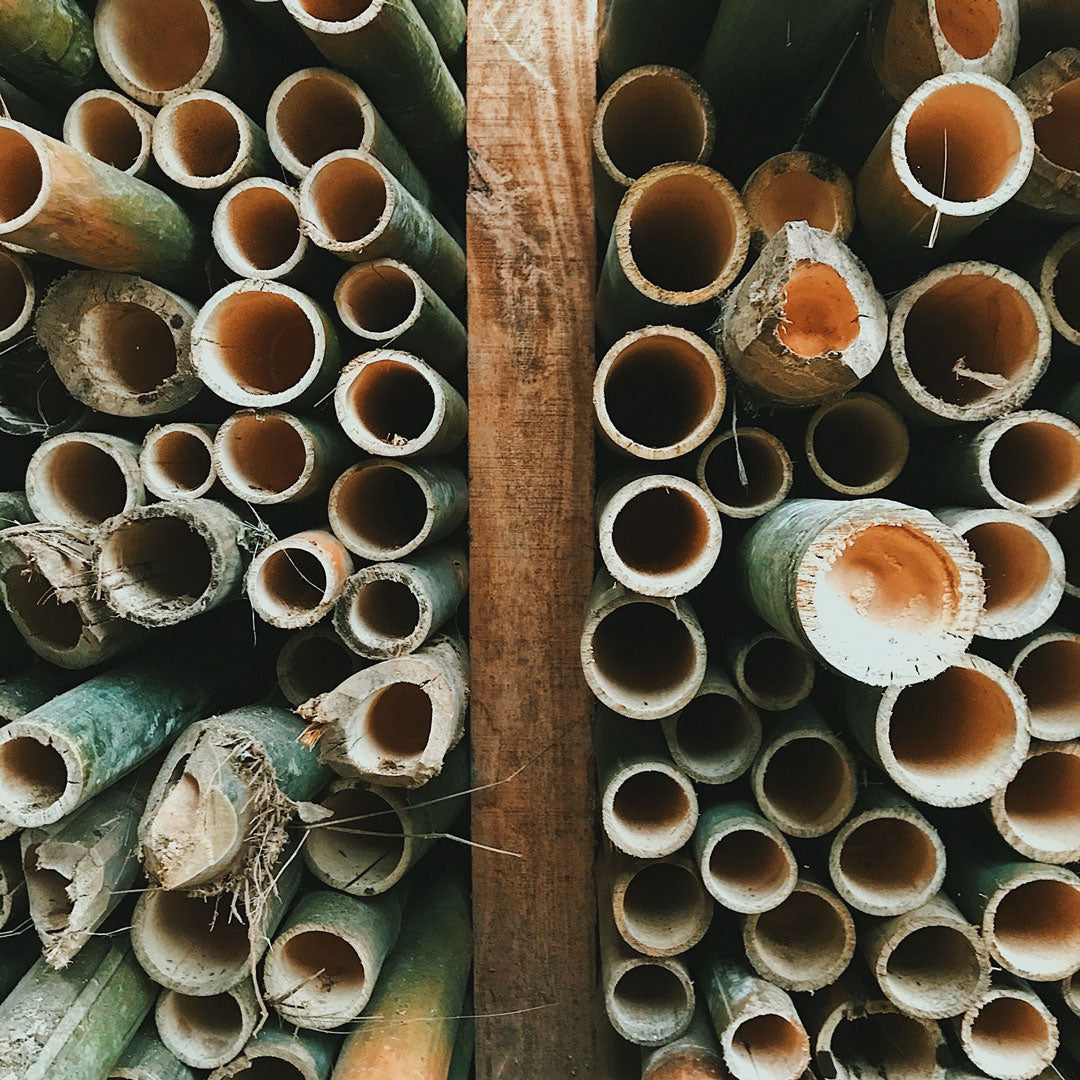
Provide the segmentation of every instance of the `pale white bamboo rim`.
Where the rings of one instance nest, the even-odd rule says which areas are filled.
[[[737,429],[733,428],[712,439],[703,447],[697,461],[696,474],[698,483],[708,494],[722,514],[737,519],[749,519],[760,516],[777,506],[787,498],[793,482],[794,473],[792,460],[782,442],[773,434],[761,428],[747,427]],[[766,497],[744,504],[736,503],[727,498],[720,498],[708,480],[708,466],[713,454],[729,442],[733,442],[738,460],[742,460],[747,480],[748,491],[754,485],[750,467],[744,462],[749,453],[742,453],[748,443],[763,448],[766,455],[770,455],[776,467],[772,490],[767,492]]]
[[[1075,345],[1080,345],[1080,321],[1075,326],[1067,320],[1061,311],[1057,299],[1055,285],[1062,261],[1067,255],[1071,255],[1077,266],[1077,281],[1080,282],[1080,243],[1080,227],[1076,227],[1062,234],[1053,244],[1041,264],[1038,281],[1039,294],[1053,327],[1069,342]]]
[[[232,414],[220,426],[214,440],[213,462],[218,476],[224,486],[234,495],[247,502],[255,504],[273,504],[293,501],[307,494],[316,481],[323,464],[319,441],[300,418],[283,410],[241,410]],[[260,487],[245,480],[234,441],[236,427],[251,420],[262,421],[276,421],[288,426],[298,437],[304,449],[304,462],[296,479],[280,492]]]
[[[145,435],[139,459],[142,477],[147,491],[163,500],[200,498],[210,491],[217,479],[217,475],[213,460],[213,444],[216,427],[184,422],[174,422],[155,426]],[[205,454],[205,473],[197,484],[190,485],[177,478],[176,472],[164,460],[169,445],[178,442],[189,442],[200,449],[195,452]]]
[[[256,151],[255,138],[249,117],[229,98],[213,90],[199,89],[169,99],[163,106],[154,121],[152,147],[155,162],[168,178],[185,187],[201,191],[223,188],[242,178],[242,174]],[[211,104],[225,112],[235,126],[237,137],[237,147],[234,157],[225,170],[213,175],[196,174],[186,168],[176,147],[176,127],[180,120],[180,114],[187,106],[201,102]]]
[[[253,609],[267,624],[284,629],[300,629],[311,626],[330,613],[338,599],[353,568],[352,558],[342,543],[327,530],[311,529],[286,537],[262,549],[252,560],[246,576],[246,592]],[[281,588],[272,582],[276,567],[285,559],[294,575],[320,595],[311,604],[302,603],[288,596],[289,587]],[[322,581],[309,579],[293,557],[302,554],[316,561],[321,569]]]
[[[127,115],[140,141],[139,149],[132,162],[120,170],[136,177],[142,176],[150,165],[152,158],[152,132],[154,117],[124,94],[108,89],[92,89],[81,95],[69,106],[63,122],[63,141],[82,152],[98,157],[92,150],[93,139],[87,137],[85,126],[92,121],[86,114],[98,102],[108,102]],[[105,162],[116,167],[113,162]]]
[[[842,494],[853,496],[863,496],[877,493],[893,482],[903,470],[908,459],[910,441],[907,426],[900,414],[889,402],[875,395],[861,392],[851,392],[821,405],[812,414],[805,433],[804,446],[807,462],[815,476],[829,488]],[[875,435],[888,445],[882,445],[882,468],[877,469],[877,474],[860,483],[849,483],[830,473],[822,462],[815,439],[821,425],[829,416],[836,417],[844,411],[853,409],[876,414]],[[852,457],[862,458],[869,448],[851,445]]]
[[[236,184],[227,191],[215,208],[211,229],[215,248],[222,260],[230,270],[247,279],[271,280],[283,277],[296,270],[310,249],[309,239],[301,230],[299,200],[296,191],[281,181],[267,177],[251,177]],[[243,243],[238,239],[236,223],[232,219],[233,205],[237,199],[243,199],[247,193],[259,190],[272,192],[293,208],[296,216],[296,243],[289,255],[275,266],[261,268],[245,253]]]

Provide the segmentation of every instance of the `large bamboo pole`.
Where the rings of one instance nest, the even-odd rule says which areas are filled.
[[[19,0],[4,5],[0,18],[0,61],[5,71],[51,98],[68,100],[95,85],[99,77],[91,18],[76,0]]]

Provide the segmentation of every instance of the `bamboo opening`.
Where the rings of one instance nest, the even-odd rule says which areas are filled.
[[[64,793],[68,782],[68,767],[61,754],[53,747],[31,736],[19,736],[0,743],[0,790],[5,804],[23,814],[43,811],[55,804]]]
[[[342,1024],[356,1015],[365,995],[367,977],[363,963],[352,944],[336,933],[320,930],[306,930],[289,937],[277,952],[277,981],[290,990],[279,1002],[291,1010],[312,1010],[319,1016],[327,1015],[340,1016]]]
[[[1059,977],[1062,971],[1070,971],[1080,967],[1080,890],[1068,881],[1037,879],[1024,881],[1010,889],[998,902],[993,918],[992,941],[1004,962],[1019,969],[1036,979]]]
[[[175,991],[168,991],[160,1000],[157,1012],[157,1022],[167,1030],[170,1042],[177,1048],[183,1048],[186,1057],[207,1062],[216,1062],[229,1059],[241,1048],[246,1036],[243,1012],[239,1003],[231,994],[225,993],[207,997],[186,995]]]
[[[787,222],[806,221],[811,227],[834,233],[842,222],[841,213],[845,208],[841,198],[846,189],[837,183],[821,178],[808,169],[790,168],[781,172],[768,174],[754,190],[755,210],[759,222],[768,239],[780,231]]]
[[[628,500],[618,511],[612,523],[612,542],[615,552],[625,565],[641,574],[654,575],[673,575],[692,567],[704,556],[710,537],[710,523],[700,503],[686,490],[668,487],[652,487],[641,491]]]
[[[633,844],[654,845],[658,838],[681,829],[691,814],[690,800],[682,785],[671,774],[655,769],[644,768],[623,779],[615,791],[612,806],[612,814],[621,833]]]
[[[768,975],[802,990],[807,982],[814,981],[820,989],[822,975],[835,972],[848,952],[848,948],[853,938],[838,909],[821,895],[801,889],[798,885],[789,897],[777,906],[756,916],[752,930],[754,950]]]
[[[895,1080],[900,1077],[929,1077],[940,1074],[937,1064],[937,1027],[929,1028],[925,1023],[891,1010],[863,1015],[845,1015],[838,1023],[832,1035],[830,1048],[831,1054],[845,1069],[847,1075],[873,1080]]]
[[[315,18],[330,22],[347,22],[359,17],[371,6],[373,0],[300,0],[301,7],[309,14]]]
[[[734,434],[724,434],[703,451],[703,462],[699,470],[702,485],[722,511],[752,511],[760,513],[782,501],[791,485],[791,464],[783,445],[773,436],[759,429],[743,429]]]
[[[26,135],[12,127],[2,126],[0,130],[0,221],[7,223],[17,220],[29,212],[41,195],[45,183],[43,166],[36,146]]]
[[[1075,737],[1080,731],[1080,639],[1050,639],[1038,645],[1026,655],[1015,672],[1015,679],[1027,697],[1033,728],[1045,738],[1062,739]]]
[[[397,445],[418,439],[435,420],[436,400],[433,388],[422,372],[413,366],[389,358],[365,364],[352,381],[345,396],[345,406],[358,423],[380,442]]]
[[[375,465],[348,473],[335,486],[335,527],[350,550],[358,546],[393,553],[412,544],[422,532],[427,522],[429,511],[426,494],[417,479],[407,471],[392,465]]]
[[[375,751],[395,761],[401,761],[417,757],[423,752],[430,738],[432,723],[432,705],[429,697],[422,687],[411,683],[400,682],[390,684],[376,693],[367,705],[365,713],[365,734]]]
[[[628,883],[622,898],[622,916],[628,933],[639,946],[667,953],[678,948],[697,935],[703,904],[711,907],[711,901],[704,893],[696,876],[691,869],[678,863],[662,861],[648,864],[635,873]]]
[[[12,610],[30,635],[58,649],[74,649],[80,641],[83,630],[83,620],[76,602],[60,600],[57,590],[45,576],[31,567],[16,566],[6,572],[4,581],[7,606]]]
[[[152,890],[145,894],[139,937],[141,948],[150,963],[171,983],[178,981],[198,985],[203,976],[233,970],[240,974],[249,958],[249,928],[247,923],[230,910],[230,904],[217,898],[209,899],[178,891]]]
[[[239,1071],[232,1074],[230,1080],[309,1080],[298,1067],[290,1062],[280,1058],[261,1055],[250,1059],[250,1063]]]
[[[391,335],[402,330],[422,302],[422,296],[414,279],[404,269],[383,262],[375,264],[360,264],[344,275],[335,293],[335,301],[341,318],[351,329],[378,335]]]
[[[1080,336],[1080,232],[1077,238],[1060,257],[1052,283],[1052,297],[1059,314],[1069,327]]]
[[[378,579],[370,582],[354,593],[349,611],[349,621],[366,636],[390,639],[407,639],[416,631],[420,621],[420,605],[417,597],[405,582],[386,579]]]
[[[810,358],[842,352],[854,342],[859,332],[859,314],[858,307],[842,275],[830,265],[800,259],[788,277],[784,292],[783,314],[777,329],[778,338],[792,352],[801,357]]]
[[[1057,1048],[1057,1037],[1044,1015],[1032,1002],[1013,996],[999,996],[981,1006],[971,1023],[967,1035],[972,1060],[984,1068],[989,1068],[997,1075],[1030,1077],[1040,1073],[1053,1057]]]
[[[907,460],[909,441],[907,429],[901,417],[881,399],[868,395],[853,395],[822,406],[812,419],[807,432],[808,459],[822,482],[845,493],[867,494],[881,490],[899,475]]]
[[[259,569],[257,582],[250,583],[249,589],[256,588],[260,595],[260,605],[272,613],[285,617],[298,611],[311,611],[327,600],[328,584],[327,570],[322,560],[313,551],[298,546],[281,548],[266,557]]]
[[[286,193],[273,187],[254,184],[229,197],[225,217],[225,221],[229,239],[242,259],[255,271],[272,271],[288,262],[295,254],[301,243],[300,221],[296,206]]]
[[[335,688],[353,673],[355,666],[354,654],[332,635],[317,633],[293,635],[282,648],[277,665],[279,684],[291,704],[298,705]]]
[[[335,815],[308,832],[306,853],[310,862],[324,873],[339,888],[361,891],[372,889],[395,874],[405,854],[405,824],[398,813],[384,797],[376,791],[352,785],[327,795],[318,801]],[[334,821],[344,820],[343,824],[335,826]]]
[[[248,414],[237,417],[230,421],[219,444],[222,467],[236,486],[258,493],[282,494],[298,483],[303,476],[307,462],[307,451],[301,434],[296,427],[281,416],[261,414]]]
[[[389,198],[383,177],[375,167],[366,161],[351,157],[342,157],[322,165],[315,171],[310,186],[311,207],[317,227],[335,242],[352,243],[360,241],[376,230],[386,210]]]
[[[73,105],[65,121],[65,134],[69,134],[72,145],[95,158],[123,171],[127,171],[137,164],[145,150],[145,136],[136,117],[124,103],[111,95],[83,97]]]
[[[212,178],[224,175],[234,166],[241,152],[241,132],[239,120],[233,112],[219,101],[204,97],[198,97],[176,102],[167,114],[167,123],[156,125],[155,136],[162,138],[164,143],[159,152],[166,150],[175,158],[184,174],[190,177]]]
[[[752,709],[736,698],[727,694],[705,693],[696,697],[681,710],[675,722],[675,741],[678,746],[680,759],[684,759],[687,766],[703,776],[714,775],[717,771],[746,756],[749,750],[760,741],[759,723]]]
[[[985,56],[994,46],[1000,29],[1001,21],[998,0],[934,0],[933,6],[939,26],[950,46],[962,57],[973,60]]]
[[[32,293],[33,284],[20,260],[6,252],[0,251],[0,341],[7,341],[28,321],[34,300]]]
[[[192,432],[175,427],[145,442],[140,459],[141,467],[153,486],[163,493],[164,498],[205,492],[213,482],[214,472],[210,442]]]
[[[103,302],[93,307],[82,316],[77,329],[88,353],[94,357],[97,365],[127,392],[138,395],[154,392],[177,372],[178,362],[176,345],[169,327],[159,314],[140,303],[126,302]]]
[[[983,967],[973,942],[958,927],[946,925],[919,926],[898,942],[888,955],[884,971],[879,974],[883,989],[887,989],[890,998],[904,1010],[937,1016],[953,1002],[972,1000],[983,981]]]
[[[618,607],[603,617],[592,636],[592,653],[598,674],[617,691],[640,695],[671,691],[689,679],[694,670],[696,651],[689,629],[672,610],[656,603],[632,602]]]
[[[915,181],[932,197],[955,203],[976,202],[994,195],[1009,176],[1021,152],[1021,130],[1008,104],[999,93],[985,86],[969,83],[959,83],[938,88],[919,103],[909,117],[906,130],[905,155]]]
[[[44,489],[42,493],[50,508],[62,517],[98,525],[124,510],[127,504],[128,490],[127,481],[119,464],[107,451],[92,443],[69,439],[47,447],[38,462],[38,471]]]
[[[708,855],[707,869],[711,893],[724,905],[738,911],[761,910],[774,907],[790,893],[794,871],[791,856],[772,835],[755,828],[737,828],[721,837]]]
[[[1080,486],[1080,443],[1070,431],[1051,423],[1034,420],[1023,420],[1005,429],[992,447],[988,467],[992,483],[1004,496],[1034,511],[1054,508],[1059,499],[1070,499]]]
[[[922,828],[904,819],[884,817],[870,819],[857,824],[842,842],[837,863],[840,877],[845,887],[844,891],[870,910],[905,911],[918,906],[935,887],[939,876],[939,858],[932,840]]]
[[[765,1080],[789,1080],[801,1076],[808,1062],[808,1041],[806,1032],[797,1024],[783,1015],[763,1013],[734,1024],[726,1057],[733,1072],[740,1076],[751,1076]]]
[[[1028,758],[1006,788],[1004,794],[1004,811],[1009,824],[1018,837],[1035,849],[1044,852],[1071,852],[1080,847],[1080,758],[1074,753],[1049,751]]]
[[[982,567],[985,590],[984,614],[997,623],[1020,619],[1033,607],[1039,608],[1051,582],[1052,568],[1050,554],[1038,535],[1020,525],[1007,521],[996,521],[978,525],[963,534]]]
[[[632,1031],[642,1026],[652,1027],[660,1017],[667,1021],[673,1014],[680,1015],[691,1008],[687,988],[674,972],[664,965],[644,961],[627,968],[617,980],[611,992],[608,1005],[620,1022],[622,1029]]]
[[[809,694],[814,680],[814,665],[809,656],[797,645],[777,635],[765,634],[750,643],[743,656],[736,675],[745,693],[758,707],[775,710],[790,707],[802,700]]]
[[[1080,79],[1074,79],[1063,84],[1056,90],[1051,99],[1049,112],[1033,121],[1036,142],[1043,155],[1054,164],[1064,169],[1074,172],[1080,171]]]
[[[772,752],[764,766],[760,783],[762,803],[768,805],[772,816],[786,830],[798,830],[799,835],[821,835],[839,825],[849,810],[854,797],[855,779],[850,763],[832,743],[813,735],[793,739]]]
[[[364,110],[353,89],[334,73],[315,68],[296,81],[279,100],[268,119],[268,129],[273,127],[285,150],[302,165],[309,168],[326,155],[338,150],[363,147],[366,130]]]
[[[39,868],[37,861],[38,845],[27,849],[23,867],[28,892],[32,898],[31,905],[36,925],[46,930],[55,932],[67,929],[75,905],[68,890],[73,884],[73,879],[55,870]]]

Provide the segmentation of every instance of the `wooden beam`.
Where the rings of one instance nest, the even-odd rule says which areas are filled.
[[[473,797],[473,837],[478,842],[521,853],[522,858],[473,851],[477,1080],[544,1080],[598,1076],[593,869],[595,815],[589,733],[591,701],[581,673],[577,644],[593,569],[593,427],[590,402],[594,347],[593,312],[595,254],[589,136],[595,93],[595,0],[471,0],[468,9],[468,193],[470,464],[472,691],[471,732],[475,784],[515,778]]]

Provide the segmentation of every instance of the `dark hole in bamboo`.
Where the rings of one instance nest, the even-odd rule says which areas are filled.
[[[686,627],[672,611],[657,604],[641,602],[632,602],[619,607],[604,617],[594,632],[592,643],[593,658],[602,677],[631,692],[648,693],[669,689],[685,680],[693,670],[695,654],[692,639]]]
[[[98,304],[83,315],[78,329],[88,351],[124,390],[132,394],[152,393],[177,372],[178,360],[175,342],[167,324],[159,314],[139,303],[106,301]]]
[[[1051,100],[1051,111],[1033,121],[1036,142],[1045,157],[1062,168],[1075,172],[1080,170],[1080,79],[1074,79],[1058,87]]]
[[[364,965],[352,945],[336,934],[325,931],[309,930],[293,935],[281,946],[278,958],[284,985],[296,988],[284,998],[283,1005],[294,1008],[317,1006],[322,1013],[335,1001],[341,1000],[343,1020],[351,1012],[347,1003],[363,992],[366,980]]]
[[[638,870],[627,885],[623,898],[623,917],[627,927],[637,941],[653,948],[664,949],[673,947],[685,941],[698,922],[702,905],[701,887],[694,874],[684,866],[668,862],[655,862],[647,865]]]
[[[19,736],[0,744],[0,786],[3,790],[5,801],[24,812],[40,811],[52,806],[64,793],[68,780],[68,768],[62,756],[55,748],[29,736]]]
[[[178,103],[170,114],[165,133],[168,148],[174,153],[184,172],[193,177],[206,178],[216,177],[226,173],[237,160],[241,149],[241,134],[238,121],[231,111],[218,101],[205,98],[195,98]]]
[[[380,636],[399,639],[407,638],[416,631],[420,617],[420,607],[416,596],[406,583],[394,580],[380,579],[370,582],[357,591],[353,599],[350,617]]]
[[[936,1063],[936,1040],[927,1027],[915,1019],[895,1011],[842,1018],[832,1035],[831,1052],[851,1075],[873,1080],[891,1080],[896,1077],[925,1077],[933,1075]]]
[[[887,958],[885,979],[895,999],[905,1005],[926,1011],[933,1011],[943,999],[947,1000],[960,993],[974,994],[982,978],[982,969],[974,947],[969,939],[955,927],[943,925],[917,927],[898,943]]]
[[[794,168],[772,175],[757,194],[757,213],[763,229],[768,237],[772,237],[789,221],[805,221],[812,227],[831,232],[837,227],[840,210],[836,186],[806,170]]]
[[[432,703],[426,692],[420,686],[410,683],[400,682],[391,684],[378,692],[367,708],[365,730],[368,739],[378,753],[397,760],[415,757],[422,753],[430,737],[432,724]]]
[[[865,897],[876,906],[893,906],[898,894],[911,893],[919,896],[929,890],[937,875],[938,861],[934,845],[924,830],[912,822],[897,818],[881,817],[865,821],[855,827],[844,840],[839,855],[839,867],[852,892]]]
[[[990,451],[989,468],[992,481],[1002,494],[1027,507],[1038,509],[1063,497],[1068,497],[1080,484],[1080,442],[1069,431],[1055,425],[1038,421],[1023,421],[1005,430]]]
[[[165,995],[160,1007],[160,1021],[167,1026],[178,1043],[184,1045],[188,1052],[208,1060],[217,1059],[230,1052],[239,1049],[243,1034],[243,1017],[240,1005],[230,994],[220,994],[207,997],[187,995],[172,991]]]
[[[359,241],[374,231],[386,209],[388,195],[383,178],[377,169],[366,161],[348,157],[331,162],[320,168],[311,183],[310,192],[317,225],[334,241],[346,243]]]
[[[288,150],[301,164],[310,167],[330,152],[362,146],[365,134],[365,121],[361,105],[349,88],[334,78],[318,74],[311,74],[295,83],[282,98],[276,112],[277,133]]]
[[[122,596],[130,607],[160,607],[177,603],[191,603],[203,595],[212,582],[212,557],[206,539],[186,521],[177,517],[153,517],[124,522],[110,532],[103,542],[100,558],[100,573],[114,595]]]
[[[141,461],[145,470],[151,471],[173,491],[180,493],[196,491],[205,486],[213,471],[211,450],[204,441],[192,433],[182,430],[173,430],[162,434],[143,450]]]
[[[1072,243],[1062,255],[1058,263],[1052,284],[1052,297],[1059,313],[1070,328],[1080,334],[1080,238]]]
[[[97,96],[81,101],[69,119],[73,121],[77,147],[93,157],[123,171],[129,169],[136,164],[144,147],[144,136],[135,117],[123,103],[107,96]]]
[[[123,510],[127,500],[127,483],[120,467],[110,454],[92,443],[72,440],[56,444],[48,450],[41,471],[47,490],[47,498],[66,515],[71,515],[95,524],[103,522]]]
[[[294,255],[301,239],[299,217],[295,206],[288,196],[272,187],[253,186],[244,189],[230,199],[227,209],[227,226],[231,240],[244,260],[256,271],[270,271],[284,264]]]
[[[1033,723],[1041,730],[1051,731],[1057,728],[1063,737],[1071,737],[1080,717],[1080,641],[1060,639],[1048,641],[1037,646],[1024,658],[1015,673],[1016,680],[1027,697]]]
[[[301,0],[302,7],[313,17],[327,21],[348,21],[358,17],[371,6],[372,0]]]
[[[272,604],[287,610],[311,610],[324,601],[327,582],[326,570],[321,560],[313,553],[298,547],[292,547],[277,550],[268,556],[261,566],[260,582]]]
[[[686,820],[690,810],[688,797],[681,785],[669,774],[653,769],[642,769],[621,782],[614,795],[612,812],[622,829],[636,838],[646,841],[677,828]]]
[[[381,882],[395,870],[404,854],[404,825],[397,813],[379,793],[358,787],[348,787],[323,797],[319,802],[334,813],[334,817],[309,832],[307,848],[310,859],[337,881],[363,887]],[[334,827],[334,820],[342,820],[344,824]]]
[[[643,574],[671,574],[689,567],[701,558],[709,538],[709,522],[700,504],[686,491],[674,488],[652,487],[635,495],[624,504],[615,517],[612,529],[612,542],[616,553],[628,567]]]
[[[612,992],[612,1005],[627,1027],[655,1022],[657,1016],[667,1016],[687,1007],[687,991],[674,972],[658,964],[643,962],[627,969],[616,982]]]
[[[284,1059],[266,1056],[260,1056],[252,1059],[248,1066],[233,1074],[232,1080],[307,1080],[296,1066]]]
[[[748,691],[762,701],[787,701],[798,697],[808,690],[813,671],[812,662],[800,647],[782,638],[769,635],[760,638],[751,645],[744,655],[742,667],[742,680]]]
[[[796,1076],[807,1061],[807,1038],[805,1032],[789,1019],[780,1015],[765,1013],[745,1020],[737,1024],[731,1041],[730,1059],[741,1075],[756,1075],[766,1080]]]
[[[746,708],[735,698],[721,694],[702,694],[691,701],[682,709],[676,722],[675,737],[682,755],[688,762],[703,771],[708,771],[717,762],[726,760],[754,737],[754,724]]]
[[[850,802],[850,769],[835,747],[822,739],[810,736],[792,740],[779,748],[768,761],[762,779],[762,793],[765,799],[786,821],[805,827],[813,827],[835,818],[839,809]]]
[[[1022,882],[1013,888],[999,901],[994,917],[993,938],[1002,957],[1037,978],[1045,973],[1049,974],[1080,965],[1080,891],[1067,881],[1038,879]]]
[[[391,551],[407,546],[419,536],[427,519],[428,509],[426,496],[421,486],[411,474],[392,466],[373,466],[351,473],[337,488],[337,515],[344,528],[368,545]]]
[[[146,931],[142,936],[144,949],[152,963],[171,978],[194,982],[206,970],[241,969],[249,952],[249,928],[246,922],[231,912],[227,901],[208,899],[177,891],[155,890],[148,894],[144,914]]]
[[[434,419],[436,402],[432,387],[422,373],[409,365],[393,360],[378,360],[364,366],[352,382],[347,393],[348,408],[368,432],[381,441],[391,443],[399,439],[413,440],[422,435]]]
[[[82,635],[83,621],[77,605],[72,601],[61,601],[54,586],[38,571],[32,568],[15,566],[5,573],[6,601],[32,636],[56,648],[71,649],[77,645]]]
[[[343,645],[331,637],[319,634],[306,635],[292,646],[286,659],[282,661],[288,680],[302,702],[333,689],[353,673],[353,654]]]
[[[252,490],[279,493],[285,492],[301,479],[307,460],[307,452],[301,435],[290,423],[281,417],[264,415],[245,415],[231,423],[223,440],[222,449],[223,466],[235,481]]]
[[[1006,618],[1012,613],[1022,613],[1027,606],[1039,600],[1048,583],[1052,571],[1049,552],[1039,538],[1027,529],[1007,521],[983,523],[967,531],[965,537],[981,566],[986,589],[985,612],[997,618]]]
[[[901,468],[906,459],[909,444],[904,423],[885,405],[876,399],[863,397],[840,400],[822,412],[812,434],[812,450],[822,472],[838,484],[852,488],[874,485]]]
[[[732,903],[738,908],[754,905],[767,906],[766,901],[771,897],[777,897],[786,887],[792,873],[790,864],[783,849],[774,837],[757,829],[739,828],[727,833],[715,844],[709,856],[707,869],[716,892],[724,903]]]
[[[704,484],[711,495],[724,507],[747,509],[763,505],[776,498],[783,488],[787,477],[786,464],[777,446],[761,434],[751,431],[741,431],[735,436],[716,443],[708,454],[704,468]]]
[[[359,265],[355,271],[350,272],[337,293],[337,301],[343,312],[358,328],[377,334],[388,334],[402,326],[413,312],[420,297],[415,282],[403,269],[389,265]]]
[[[790,896],[777,906],[759,915],[753,929],[756,948],[770,970],[789,981],[796,982],[812,977],[829,968],[843,955],[847,941],[844,925],[836,909],[827,900],[813,892],[803,891],[797,886]]]
[[[9,222],[18,218],[29,210],[40,195],[44,181],[42,165],[37,150],[31,141],[18,130],[0,126],[0,221]]]
[[[1011,1076],[1030,1076],[1039,1071],[1054,1054],[1057,1043],[1044,1017],[1031,1002],[1013,996],[1002,996],[986,1003],[978,1011],[971,1025],[969,1037],[973,1051],[984,1064],[992,1064],[995,1070]]]

